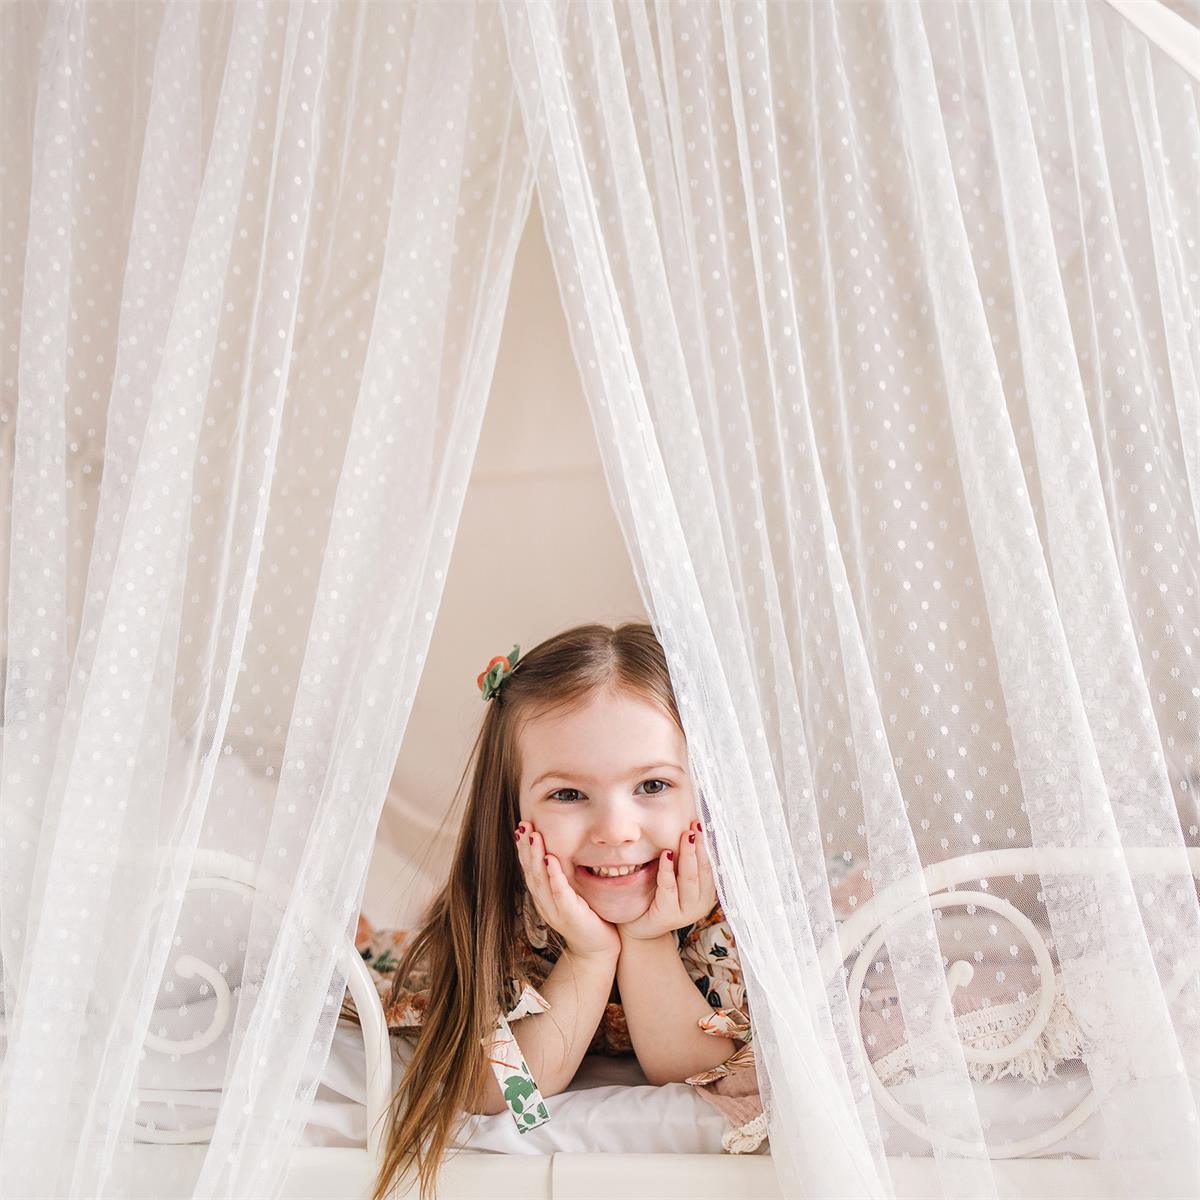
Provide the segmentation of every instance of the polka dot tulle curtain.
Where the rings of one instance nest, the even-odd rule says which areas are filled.
[[[262,1197],[278,1182],[328,1052],[345,984],[334,962],[356,919],[377,821],[429,642],[487,395],[515,248],[530,207],[532,185],[498,12],[491,5],[114,3],[4,5],[3,348],[7,488],[11,488],[0,882],[6,1035],[0,1192],[11,1196],[118,1195],[135,1169],[133,1088],[163,1089],[139,1049],[147,1032],[176,1038],[172,1011],[204,997],[172,965],[185,952],[214,965],[237,992],[233,1040],[209,1152],[194,1195]],[[182,896],[198,847],[258,864],[257,899],[217,916],[203,897]]]
[[[429,642],[487,395],[515,249],[536,186],[581,378],[631,561],[672,665],[727,911],[742,949],[783,1195],[889,1195],[896,1123],[923,1128],[947,1196],[992,1195],[999,1144],[975,1086],[983,1072],[1035,1075],[1056,1063],[1099,1121],[1102,1158],[1164,1164],[1184,1195],[1200,1187],[1200,916],[1192,867],[1200,866],[1200,86],[1106,3],[155,3],[7,4],[3,9],[0,342],[4,463],[4,754],[0,785],[0,940],[4,1005],[0,1191],[24,1195],[119,1195],[136,1174],[134,1103],[161,1012],[197,999],[171,967],[182,948],[215,957],[236,995],[235,1031],[196,1196],[261,1196],[278,1186],[327,1055],[345,983],[335,957],[354,925],[377,821]],[[254,862],[259,890],[217,909],[183,890],[200,850]],[[1054,1019],[1017,1061],[971,1043],[970,1028],[1025,1008]]]
[[[531,143],[544,142],[537,179],[571,334],[619,515],[647,602],[667,647],[720,860],[722,899],[750,967],[751,1003],[773,1111],[771,1144],[784,1195],[886,1195],[898,1127],[926,1126],[946,1196],[995,1194],[991,1158],[1004,1150],[973,1084],[986,1074],[1037,1076],[1087,1043],[1063,1111],[1096,1104],[1107,1158],[1166,1162],[1173,1187],[1199,1187],[1200,933],[1194,877],[1200,797],[1200,131],[1197,84],[1104,4],[525,4],[510,11],[509,48]],[[1041,1038],[980,1061],[990,1028],[1045,1000]],[[856,917],[872,898],[895,916],[863,974],[836,967],[875,926]],[[939,867],[959,861],[959,903],[929,901]],[[1039,1127],[1014,1091],[1007,1117]],[[878,1082],[905,1076],[903,1107]]]

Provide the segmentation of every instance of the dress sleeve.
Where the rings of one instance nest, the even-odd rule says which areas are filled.
[[[732,932],[719,906],[690,930],[681,949],[681,955],[692,978],[713,1009],[712,1013],[698,1019],[698,1026],[705,1034],[733,1039],[736,1047],[728,1058],[716,1066],[688,1077],[685,1082],[689,1084],[707,1083],[753,1065],[755,1060],[752,1044],[753,1034],[739,960]]]
[[[684,1082],[692,1085],[708,1083],[737,1071],[755,1065],[755,1058],[752,1043],[752,1030],[747,1014],[740,1009],[717,1009],[709,1016],[698,1019],[698,1025],[702,1032],[714,1036],[730,1038],[735,1041],[735,1048],[728,1058],[715,1066],[686,1078]]]
[[[686,1078],[684,1082],[694,1086],[698,1095],[718,1109],[726,1118],[726,1128],[722,1135],[722,1149],[731,1153],[750,1153],[756,1151],[768,1134],[768,1122],[758,1084],[752,1029],[741,970],[733,935],[718,904],[711,914],[688,932],[680,951],[686,967],[714,1011],[697,1020],[702,1033],[733,1039],[734,1050],[722,1063]]]
[[[551,1117],[508,1022],[533,1014],[549,1011],[551,1005],[532,986],[525,984],[516,1003],[506,1014],[498,1018],[495,1030],[484,1042],[492,1069],[502,1095],[512,1115],[519,1133],[525,1133],[548,1122]]]

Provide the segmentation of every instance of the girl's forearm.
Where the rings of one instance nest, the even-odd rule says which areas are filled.
[[[623,938],[616,976],[630,1038],[644,1074],[651,1084],[681,1082],[689,1076],[724,1062],[735,1050],[734,1040],[701,1032],[696,1022],[712,1013],[712,1008],[700,993],[681,959],[673,933],[652,939]]]
[[[616,971],[617,955],[583,956],[574,954],[569,948],[563,951],[538,990],[551,1007],[549,1012],[534,1014],[511,1023],[511,1029],[533,1078],[543,1097],[547,1098],[564,1090],[573,1078],[599,1024],[609,998]],[[489,1063],[486,1068],[485,1095],[481,1111],[493,1115],[504,1111],[507,1107]]]

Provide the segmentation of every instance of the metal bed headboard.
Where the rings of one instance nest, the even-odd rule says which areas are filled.
[[[881,891],[838,926],[838,941],[825,947],[821,957],[823,979],[832,986],[848,961],[853,960],[846,983],[858,1037],[862,1040],[860,996],[866,973],[888,934],[927,906],[936,909],[969,905],[986,909],[1011,924],[1029,944],[1045,984],[1029,1025],[1008,1045],[997,1051],[963,1045],[966,1062],[985,1064],[1006,1061],[1037,1041],[1052,1014],[1054,969],[1049,947],[1034,923],[1012,903],[983,889],[990,879],[1028,875],[1081,875],[1127,869],[1130,875],[1189,875],[1200,881],[1200,848],[1174,849],[1147,848],[1109,849],[1014,848],[955,857],[927,867],[923,873]],[[1106,1093],[1092,1090],[1055,1124],[1030,1137],[988,1146],[990,1159],[1026,1158],[1042,1151],[1079,1126],[1098,1108]],[[899,1124],[932,1146],[955,1154],[975,1155],[979,1150],[960,1139],[937,1133],[898,1103],[880,1079],[864,1050],[869,1080],[876,1103]],[[1200,972],[1199,948],[1181,963],[1164,990],[1168,1003],[1177,996],[1188,979]],[[950,994],[970,981],[974,968],[966,959],[950,963],[945,976]],[[965,891],[959,885],[977,883]]]
[[[345,938],[339,960],[360,1020],[365,1052],[366,1073],[367,1147],[372,1161],[380,1161],[383,1133],[383,1117],[392,1095],[391,1050],[382,1006],[370,972],[351,938]],[[201,978],[211,986],[216,998],[216,1011],[207,1028],[183,1041],[146,1033],[145,1047],[166,1054],[192,1055],[212,1044],[226,1028],[233,1013],[232,992],[222,973],[192,954],[183,954],[172,962],[175,974],[184,979]],[[260,872],[254,863],[220,851],[198,850],[195,856],[193,873],[186,886],[188,890],[211,889],[251,896],[257,889]],[[160,1130],[135,1122],[136,1141],[172,1144],[205,1143],[212,1137],[213,1125],[187,1130]],[[178,1101],[178,1092],[138,1088],[138,1103],[170,1099]],[[198,1095],[188,1105],[217,1107],[219,1097],[205,1098]]]
[[[1200,849],[1175,850],[1161,849],[1106,850],[1017,848],[961,856],[932,865],[921,874],[881,891],[838,926],[838,939],[821,954],[822,977],[832,986],[850,961],[847,987],[851,997],[859,995],[867,970],[888,935],[925,906],[940,909],[970,905],[990,911],[1011,924],[1029,944],[1044,980],[1054,980],[1051,952],[1036,926],[1012,903],[978,887],[964,889],[959,885],[1021,875],[1100,873],[1124,863],[1131,875],[1188,873],[1200,880]],[[347,937],[340,959],[361,1022],[365,1053],[368,1150],[373,1162],[381,1161],[384,1116],[392,1096],[391,1050],[382,1005],[369,971],[352,940]],[[222,974],[193,955],[181,955],[172,965],[181,978],[202,977],[214,988],[218,1009],[207,1029],[182,1042],[147,1034],[147,1048],[171,1054],[194,1054],[218,1038],[232,1016],[232,994]],[[256,887],[257,867],[246,861],[220,852],[200,851],[188,889],[213,888],[251,895]],[[1026,1157],[1038,1153],[1083,1123],[1104,1098],[1092,1090],[1054,1125],[1033,1136],[989,1147],[989,1156],[998,1159]],[[902,1126],[933,1146],[955,1153],[974,1153],[973,1147],[930,1129],[895,1100],[866,1060],[876,1103]],[[990,1063],[1009,1058],[1037,1040],[1050,1016],[1054,989],[1045,986],[1029,1027],[1000,1051],[963,1047],[967,1063]],[[207,1142],[213,1127],[182,1131],[163,1131],[137,1125],[139,1140],[164,1143]],[[1165,991],[1171,1001],[1189,977],[1200,970],[1199,949],[1181,965]],[[950,964],[946,977],[951,994],[970,980],[972,965],[964,960]],[[138,1101],[164,1099],[167,1095],[139,1088]],[[852,1005],[860,1038],[860,1006]]]

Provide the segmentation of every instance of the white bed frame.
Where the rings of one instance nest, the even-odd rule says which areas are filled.
[[[368,1130],[367,1152],[373,1161],[381,1161],[382,1117],[391,1098],[391,1053],[385,1017],[373,979],[353,940],[347,939],[339,957],[361,1024],[365,1047]],[[172,963],[176,974],[187,981],[199,976],[212,987],[216,1001],[214,1015],[207,1028],[182,1042],[147,1033],[145,1043],[148,1049],[171,1055],[187,1055],[199,1052],[220,1038],[233,1014],[232,992],[223,974],[194,955],[182,955]],[[187,890],[220,890],[250,896],[256,891],[258,871],[254,864],[231,854],[208,850],[197,850]],[[135,1142],[159,1144],[206,1144],[215,1129],[212,1125],[183,1131],[161,1130],[135,1122]],[[178,1103],[178,1091],[162,1093],[154,1089],[138,1088],[137,1104],[170,1099]],[[197,1096],[196,1106],[215,1107],[217,1101]]]
[[[770,1155],[566,1154],[519,1156],[464,1150],[449,1154],[438,1183],[444,1200],[518,1194],[529,1200],[576,1200],[610,1196],[726,1200],[732,1195],[782,1200]],[[821,962],[830,982],[850,962],[849,991],[855,995],[888,932],[911,917],[916,905],[938,909],[967,905],[988,909],[1010,923],[1029,944],[1046,980],[1054,977],[1050,951],[1035,925],[1010,903],[984,890],[986,880],[1030,874],[1078,873],[1082,865],[1097,871],[1113,868],[1113,852],[1023,848],[973,854],[934,864],[919,877],[880,892],[839,926],[839,943]],[[349,938],[340,957],[361,1022],[365,1046],[368,1144],[365,1149],[298,1149],[292,1156],[283,1196],[290,1198],[367,1197],[380,1156],[384,1114],[391,1096],[391,1050],[381,1005],[370,972]],[[1059,1200],[1125,1197],[1127,1184],[1109,1162],[1032,1158],[1088,1119],[1103,1097],[1090,1093],[1055,1124],[1033,1136],[989,1147],[999,1196],[1054,1196]],[[181,977],[207,979],[219,1000],[210,1028],[181,1043],[148,1035],[148,1048],[174,1054],[196,1053],[220,1036],[232,1013],[232,996],[222,974],[193,956],[182,956],[172,964]],[[153,1178],[156,1159],[165,1170],[199,1166],[212,1126],[180,1133],[137,1126],[138,1152]],[[255,867],[230,855],[201,850],[189,888],[220,888],[249,895],[255,888]],[[898,1198],[940,1194],[938,1168],[933,1157],[888,1160]],[[930,1144],[955,1152],[959,1144],[935,1133],[896,1102],[872,1071],[874,1097],[897,1122]],[[1123,852],[1132,875],[1177,872],[1184,859],[1178,851],[1150,849]],[[1181,1195],[1179,1184],[1160,1163],[1136,1164],[1140,1194]],[[1037,1039],[1051,1013],[1051,989],[1046,987],[1030,1026],[1018,1037],[1019,1049]],[[971,979],[971,963],[951,963],[947,976],[951,993]],[[1178,972],[1167,991],[1171,999],[1200,965],[1200,950]],[[963,1049],[968,1062],[993,1062],[1014,1053]],[[1187,870],[1200,879],[1200,849],[1186,850]],[[138,1090],[139,1103],[160,1098],[153,1090]],[[161,1192],[148,1189],[145,1200],[166,1200]],[[415,1185],[395,1196],[417,1196]]]
[[[859,994],[869,968],[889,932],[925,908],[970,907],[988,909],[1013,926],[1032,949],[1042,981],[1055,978],[1051,952],[1037,927],[1011,903],[982,889],[987,880],[1031,875],[1078,874],[1082,869],[1106,873],[1123,860],[1131,876],[1176,872],[1184,862],[1194,878],[1200,879],[1200,850],[1136,849],[1116,852],[1097,849],[1016,848],[961,856],[930,866],[920,876],[885,890],[838,926],[838,947],[822,961],[826,979],[831,983],[846,961],[854,958],[846,988],[852,997]],[[992,1160],[1030,1158],[1054,1145],[1085,1122],[1099,1106],[1106,1093],[1091,1091],[1056,1123],[1028,1138],[988,1145]],[[1035,1044],[1049,1020],[1054,1002],[1053,988],[1043,986],[1033,1019],[1020,1036],[999,1051],[963,1046],[967,1064],[990,1064],[1007,1061]],[[935,1132],[895,1101],[871,1067],[869,1078],[877,1104],[899,1124],[933,1147],[957,1154],[970,1154],[970,1145]],[[1175,1000],[1187,979],[1200,971],[1200,947],[1181,963],[1164,992],[1168,1002]],[[951,962],[946,975],[950,995],[970,982],[975,971],[970,961]],[[861,1038],[860,1009],[854,1006],[855,1024]],[[964,890],[959,885],[970,883],[981,885]]]

